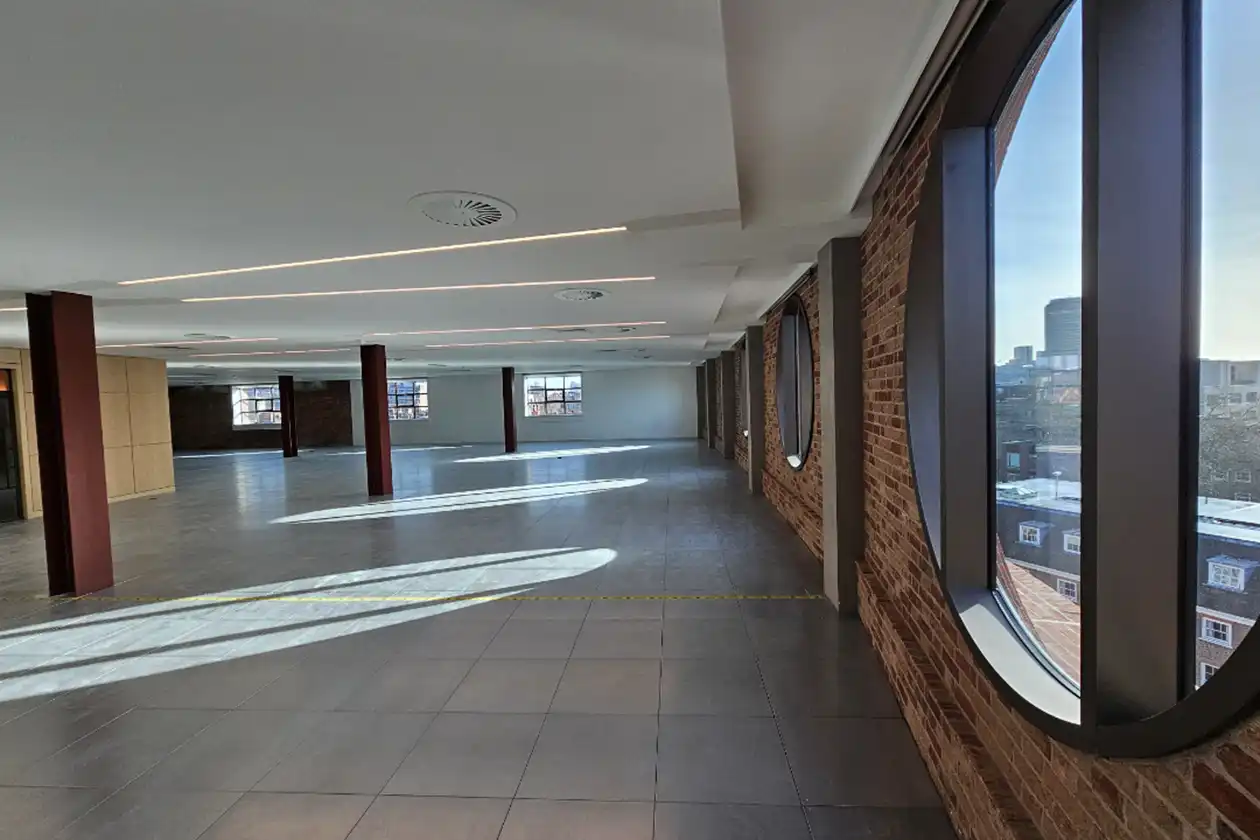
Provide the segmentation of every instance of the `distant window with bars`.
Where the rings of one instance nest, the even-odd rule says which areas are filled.
[[[582,414],[582,379],[580,374],[571,373],[567,374],[534,375],[525,377],[525,417],[560,416],[573,416]]]
[[[279,389],[278,385],[252,385],[232,387],[233,425],[239,427],[269,426],[281,424],[281,406]]]
[[[387,405],[390,420],[423,420],[429,418],[429,397],[427,380],[401,380],[388,382]]]

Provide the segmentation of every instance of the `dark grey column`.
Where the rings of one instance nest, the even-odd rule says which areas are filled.
[[[704,364],[696,366],[696,385],[697,389],[696,398],[697,430],[697,437],[702,440],[706,439],[706,415],[705,402],[706,396],[705,373]]]
[[[748,431],[748,482],[750,493],[761,494],[765,456],[765,409],[764,350],[764,328],[760,325],[747,327],[745,337],[744,382]]]
[[[716,410],[717,360],[708,358],[705,362],[705,372],[706,394],[705,402],[706,410],[706,433],[708,448],[716,449],[716,437],[717,433]]]
[[[722,454],[724,459],[731,460],[735,459],[735,446],[736,436],[742,432],[737,428],[736,399],[738,385],[735,375],[735,350],[726,350],[721,353],[719,361],[719,373],[722,383],[722,402],[720,409],[723,422]]]
[[[861,267],[860,238],[832,239],[819,253],[819,341],[821,420],[825,441],[822,447],[823,505],[824,592],[842,613],[856,613],[858,605],[856,569],[864,551],[864,514]]]

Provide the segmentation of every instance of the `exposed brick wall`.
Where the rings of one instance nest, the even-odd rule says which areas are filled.
[[[252,429],[235,429],[232,424],[231,390],[229,386],[172,387],[169,392],[173,446],[178,451],[281,448],[279,427]],[[295,405],[298,422],[299,446],[352,446],[350,383],[343,380],[317,383],[295,383]]]
[[[717,452],[721,453],[723,449],[726,431],[724,427],[724,385],[722,371],[722,362],[720,357],[716,360],[714,418],[716,437],[715,447]]]
[[[736,413],[736,419],[735,458],[741,469],[747,472],[748,468],[748,440],[744,433],[748,429],[746,404],[747,394],[744,384],[744,370],[745,340],[741,339],[733,348],[735,353]]]
[[[818,351],[819,345],[819,287],[816,265],[807,272],[797,290],[810,325],[814,364],[813,420],[814,428],[810,449],[803,468],[798,471],[789,465],[782,447],[776,398],[777,357],[782,309],[776,308],[767,313],[764,334],[765,374],[765,428],[766,448],[763,486],[766,497],[785,518],[816,557],[822,558],[822,488],[821,455],[824,445],[820,408]]]
[[[941,111],[937,102],[889,170],[875,197],[872,221],[863,239],[863,296],[866,524],[867,551],[859,569],[860,612],[889,674],[912,731],[961,836],[970,840],[1088,840],[1157,840],[1260,839],[1260,716],[1224,737],[1184,754],[1152,761],[1112,761],[1078,753],[1051,740],[1004,703],[977,664],[945,602],[922,531],[907,448],[903,363],[904,303],[916,207]],[[804,493],[790,494],[782,490],[782,470],[776,470],[773,500],[780,510],[802,510]],[[767,432],[770,459],[780,463],[777,427]],[[768,387],[767,426],[774,418],[772,388]],[[767,327],[767,349],[774,347],[778,331]],[[773,366],[768,364],[767,383],[772,383]],[[767,467],[767,494],[773,484]]]

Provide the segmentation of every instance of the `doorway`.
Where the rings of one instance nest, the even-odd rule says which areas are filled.
[[[13,389],[14,379],[11,370],[0,370],[0,523],[21,519],[20,458],[17,435],[15,394]]]

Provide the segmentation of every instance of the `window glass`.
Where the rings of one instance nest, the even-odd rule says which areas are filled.
[[[997,122],[995,147],[993,339],[994,437],[995,575],[998,596],[1032,648],[1070,684],[1080,683],[1080,608],[1081,414],[1082,115],[1083,103],[1081,11],[1078,4],[1068,11],[1029,62]]]
[[[553,375],[528,375],[524,378],[525,394],[525,416],[530,417],[553,416],[577,416],[582,414],[582,378],[580,373]]]
[[[232,386],[231,393],[233,412],[233,425],[240,427],[278,425],[281,421],[279,384],[258,386]]]
[[[1197,643],[1201,684],[1242,641],[1260,611],[1260,580],[1253,572],[1260,559],[1260,506],[1252,503],[1253,476],[1260,467],[1260,409],[1254,396],[1260,379],[1260,295],[1256,294],[1260,263],[1260,165],[1253,148],[1260,117],[1254,104],[1260,99],[1260,55],[1254,47],[1254,33],[1260,29],[1260,5],[1252,0],[1214,0],[1203,4],[1202,228],[1199,429],[1197,600],[1201,631]],[[1208,625],[1221,630],[1208,638]]]
[[[423,420],[429,418],[428,385],[427,380],[400,380],[387,382],[387,407],[390,420]]]
[[[780,438],[784,454],[792,468],[801,469],[808,455],[813,435],[813,423],[814,373],[811,328],[803,303],[798,297],[791,297],[785,304],[779,322],[776,385]]]

